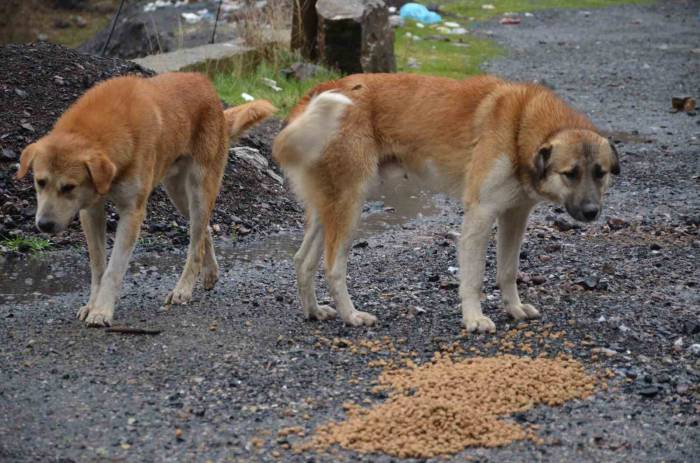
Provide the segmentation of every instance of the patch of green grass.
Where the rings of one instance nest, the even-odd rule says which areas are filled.
[[[450,13],[477,20],[483,20],[509,12],[517,13],[548,9],[590,9],[634,3],[651,3],[651,0],[448,0],[441,3],[444,11],[448,15],[447,21]],[[483,4],[490,4],[495,7],[493,10],[483,9]]]
[[[218,74],[213,77],[214,84],[221,98],[229,104],[234,105],[245,103],[242,93],[246,93],[257,99],[266,99],[273,103],[279,110],[276,116],[285,117],[290,110],[308,90],[320,83],[341,77],[339,73],[327,69],[323,69],[313,77],[303,81],[286,78],[280,71],[297,61],[301,61],[300,57],[290,53],[278,52],[273,59],[266,59],[256,65],[251,69],[237,69],[232,72]],[[273,80],[281,90],[277,91],[265,82],[265,78]]]
[[[412,21],[407,21],[406,26],[396,29],[395,46],[395,52],[398,71],[434,75],[455,78],[461,78],[481,72],[480,66],[485,61],[504,54],[504,50],[491,40],[475,37],[469,34],[459,35],[452,35],[444,33],[438,29],[439,25],[420,28]],[[410,66],[415,61],[416,67]]]
[[[24,251],[28,250],[34,253],[46,250],[51,247],[52,243],[48,240],[40,237],[30,236],[32,237],[25,237],[20,236],[12,238],[0,242],[1,245],[12,251]]]
[[[505,54],[504,50],[491,40],[475,37],[469,33],[461,35],[448,33],[443,24],[427,25],[420,29],[414,21],[406,21],[405,26],[396,29],[395,44],[395,52],[398,70],[402,72],[411,72],[457,78],[462,78],[475,74],[481,73],[481,65],[486,61]],[[418,1],[418,3],[440,3],[444,21],[458,22],[463,28],[468,29],[471,21],[476,20],[482,21],[507,12],[519,13],[554,8],[572,8],[589,9],[631,3],[650,3],[652,0],[445,0],[441,2]],[[494,10],[483,9],[482,4],[493,4]],[[416,66],[410,66],[415,62]]]

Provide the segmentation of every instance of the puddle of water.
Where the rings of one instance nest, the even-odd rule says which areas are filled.
[[[0,256],[0,304],[5,304],[32,301],[43,297],[79,291],[89,291],[90,274],[88,257],[84,252],[60,251],[27,257],[7,259]],[[435,215],[440,212],[433,199],[434,194],[418,183],[399,178],[385,181],[375,193],[371,194],[364,209],[355,240],[365,239],[407,222],[417,217]],[[226,261],[254,262],[271,258],[288,259],[296,252],[301,243],[302,235],[298,234],[279,234],[241,245],[219,241],[216,245],[218,259],[224,267]],[[152,252],[134,256],[130,265],[129,275],[133,275],[141,269],[154,268],[161,273],[174,271],[177,275],[184,265],[186,250],[184,246],[177,254]]]
[[[86,257],[65,252],[56,252],[18,258],[8,259],[0,256],[0,304],[33,300],[40,296],[59,294],[76,291],[84,285],[89,286],[89,264]]]

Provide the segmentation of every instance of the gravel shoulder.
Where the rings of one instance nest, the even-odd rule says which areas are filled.
[[[498,308],[493,244],[488,252],[485,312],[496,321],[498,341],[514,328],[511,347],[484,335],[462,336],[457,290],[448,267],[456,265],[456,250],[447,232],[458,229],[462,219],[457,202],[438,196],[414,219],[402,220],[402,203],[393,214],[372,214],[349,258],[350,290],[357,305],[380,316],[380,326],[354,330],[335,323],[304,322],[297,300],[291,257],[302,236],[299,225],[290,218],[287,234],[256,234],[245,240],[216,239],[222,277],[212,292],[196,291],[192,304],[163,311],[160,304],[184,265],[185,244],[138,249],[114,317],[119,324],[162,330],[157,336],[127,336],[84,327],[73,316],[88,294],[87,251],[68,247],[39,257],[0,257],[0,431],[1,461],[396,461],[391,457],[338,451],[330,454],[296,454],[287,448],[301,438],[277,435],[281,428],[301,425],[308,436],[317,424],[343,416],[342,403],[382,400],[370,392],[379,370],[368,365],[371,360],[390,359],[393,353],[383,350],[362,355],[326,339],[391,340],[424,362],[456,341],[471,354],[522,353],[524,345],[547,354],[565,353],[583,362],[590,371],[608,374],[609,388],[557,408],[537,407],[513,419],[538,426],[544,445],[523,441],[496,449],[468,448],[456,459],[487,461],[696,461],[700,446],[700,354],[690,346],[700,343],[698,272],[700,205],[700,117],[669,113],[671,96],[697,92],[699,31],[693,3],[668,2],[650,6],[629,6],[600,10],[539,12],[516,27],[487,23],[477,29],[511,49],[510,56],[488,64],[488,71],[518,80],[543,79],[611,134],[621,152],[622,174],[611,189],[602,218],[592,225],[575,225],[560,208],[542,205],[531,218],[521,258],[521,295],[542,310],[543,319],[518,327]],[[532,345],[529,334],[546,331],[564,333],[543,345]],[[279,209],[274,205],[260,216],[275,217]],[[264,152],[265,133],[253,139]],[[320,300],[328,298],[322,279]]]

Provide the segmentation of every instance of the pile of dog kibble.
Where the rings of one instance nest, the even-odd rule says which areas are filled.
[[[320,427],[311,439],[300,446],[298,450],[322,450],[334,445],[364,453],[383,453],[402,458],[424,458],[455,453],[471,446],[493,447],[524,439],[538,440],[533,429],[527,429],[508,419],[509,414],[525,411],[538,404],[559,405],[569,400],[588,397],[595,390],[595,378],[586,374],[581,363],[567,358],[523,357],[504,355],[453,360],[450,355],[437,353],[431,362],[420,366],[408,361],[406,368],[388,370],[380,375],[377,390],[390,393],[386,401],[371,408],[346,405],[347,420],[339,422],[331,422]]]

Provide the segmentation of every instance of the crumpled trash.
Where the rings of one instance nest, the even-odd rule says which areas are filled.
[[[400,9],[399,13],[402,18],[414,20],[427,24],[433,24],[441,22],[442,20],[441,16],[434,12],[429,11],[425,6],[415,3],[405,3]]]
[[[502,18],[499,22],[500,24],[507,25],[517,25],[521,23],[521,19],[517,17],[507,16]]]
[[[692,97],[684,96],[679,97],[672,97],[672,107],[675,112],[681,111],[686,112],[693,112],[696,107],[696,101]]]
[[[152,12],[160,8],[167,8],[172,7],[176,8],[187,5],[188,2],[185,0],[177,1],[174,3],[169,0],[156,0],[148,3],[143,6],[143,12]]]
[[[213,14],[206,9],[201,9],[194,13],[185,12],[187,13],[181,13],[181,17],[189,24],[195,24],[199,22],[204,20],[209,22],[213,22],[214,18]]]

